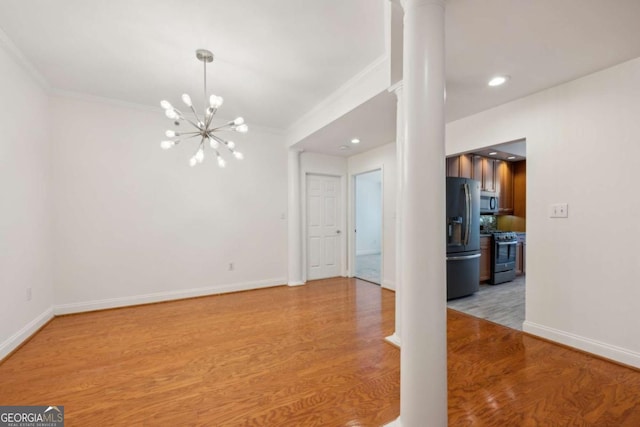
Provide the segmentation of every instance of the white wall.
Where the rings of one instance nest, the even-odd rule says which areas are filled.
[[[640,337],[635,326],[640,325],[640,250],[640,200],[636,190],[640,156],[640,58],[447,125],[447,155],[526,137],[527,143],[527,252],[526,331],[632,365],[640,368]],[[568,202],[569,219],[550,219],[548,215],[549,204]]]
[[[188,160],[195,150],[196,144],[187,142],[168,151],[160,150],[159,143],[170,123],[161,112],[59,96],[52,97],[52,126],[55,196],[55,311],[62,313],[283,284],[287,276],[287,226],[287,147],[280,135],[253,129],[247,135],[229,134],[246,157],[242,162],[229,157],[227,169],[219,169],[211,156],[195,168],[188,167]],[[227,268],[233,261],[234,271]]]
[[[51,205],[50,182],[51,173],[49,136],[47,130],[49,121],[48,110],[48,98],[44,89],[34,80],[11,47],[0,41],[0,134],[0,360],[52,317],[52,243],[50,229],[50,209]],[[32,300],[27,302],[27,288],[31,288]]]
[[[382,170],[383,219],[382,248],[383,253],[382,268],[382,286],[393,289],[395,288],[395,226],[396,204],[396,147],[394,142],[364,153],[350,157],[348,161],[348,170],[350,178],[360,173],[378,169]],[[354,230],[353,218],[349,230]],[[356,243],[352,241],[351,248]],[[352,250],[351,257],[355,255]],[[353,205],[350,210],[353,212]],[[350,232],[350,236],[354,235]]]
[[[354,189],[355,203],[354,207],[355,211],[355,245],[356,255],[368,255],[381,253],[382,225],[382,174],[380,170],[376,170],[355,176],[355,185]]]

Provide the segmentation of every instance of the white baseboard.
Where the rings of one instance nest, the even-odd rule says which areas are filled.
[[[400,421],[400,418],[395,419],[397,420],[392,421],[392,422],[385,425],[382,427],[402,427],[402,425]]]
[[[0,361],[12,352],[50,320],[54,317],[53,308],[48,308],[47,310],[38,316],[5,341],[0,344]]]
[[[303,281],[296,281],[294,282],[290,282],[289,281],[288,286],[292,287],[304,285],[307,283]]]
[[[389,336],[385,337],[385,341],[386,341],[395,346],[399,348],[401,348],[401,341],[399,336],[394,332],[394,334]]]
[[[384,280],[383,278],[381,286],[386,289],[393,291],[395,291],[395,283],[389,280]]]
[[[635,352],[619,347],[563,331],[534,323],[526,320],[523,324],[523,330],[528,333],[575,348],[627,365],[640,368],[640,353]]]
[[[125,297],[111,298],[107,299],[64,304],[54,305],[53,309],[54,315],[59,315],[114,308],[151,303],[168,301],[195,297],[213,295],[241,291],[257,289],[282,285],[287,283],[286,277],[262,281],[238,283],[175,291],[171,291]]]

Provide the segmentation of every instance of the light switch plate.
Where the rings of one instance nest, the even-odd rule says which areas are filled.
[[[549,206],[549,217],[552,218],[568,218],[568,204],[566,203],[556,203],[558,204],[553,204]]]
[[[557,207],[557,217],[560,218],[568,218],[568,204],[566,203],[561,203],[556,205]]]

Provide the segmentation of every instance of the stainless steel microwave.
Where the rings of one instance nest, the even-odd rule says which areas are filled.
[[[496,192],[492,192],[482,191],[480,199],[480,214],[499,214],[499,200]]]

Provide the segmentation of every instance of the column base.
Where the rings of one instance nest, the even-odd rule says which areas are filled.
[[[398,348],[401,348],[401,341],[399,336],[394,332],[394,334],[389,336],[385,337],[385,341],[386,341],[392,345],[393,345]]]

